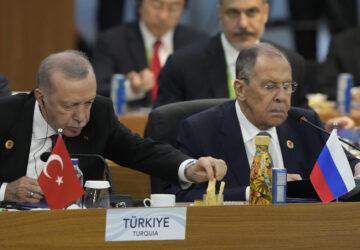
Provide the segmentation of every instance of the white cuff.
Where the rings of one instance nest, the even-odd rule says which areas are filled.
[[[245,200],[248,201],[249,201],[250,191],[249,186],[247,186],[245,192]]]
[[[191,165],[196,163],[198,161],[194,159],[189,159],[184,161],[183,161],[180,166],[178,170],[178,174],[180,183],[180,187],[183,189],[185,189],[189,188],[192,184],[193,182],[188,179],[185,174],[186,169]]]
[[[145,94],[145,92],[136,93],[134,92],[133,91],[131,87],[130,82],[127,78],[124,83],[125,89],[125,98],[127,102],[130,101],[138,100],[144,98]]]
[[[3,182],[0,188],[0,201],[3,201],[5,197],[5,191],[8,183],[4,182],[4,184]]]

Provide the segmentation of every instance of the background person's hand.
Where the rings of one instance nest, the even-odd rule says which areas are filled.
[[[192,181],[197,183],[199,182],[203,182],[215,179],[218,180],[222,180],[225,175],[227,171],[227,166],[225,162],[223,160],[217,159],[210,157],[202,157],[197,160],[195,164],[193,164],[187,168],[185,174],[188,179]]]
[[[134,71],[129,72],[127,75],[128,80],[130,81],[130,85],[133,92],[136,93],[146,92],[152,89],[155,83],[154,79],[154,75],[150,69],[147,68],[138,73]]]
[[[292,181],[302,180],[301,176],[298,174],[287,174],[287,182]]]
[[[350,117],[346,116],[339,116],[341,117],[336,117],[328,120],[325,124],[325,128],[327,131],[331,131],[334,127],[333,124],[335,121],[338,125],[338,128],[349,129],[351,129],[355,127],[355,123]]]
[[[38,203],[43,197],[43,193],[36,179],[33,179],[26,176],[24,176],[12,182],[8,183],[6,187],[4,200],[14,202],[21,202]]]

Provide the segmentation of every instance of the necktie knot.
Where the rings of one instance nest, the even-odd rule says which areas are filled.
[[[156,40],[154,44],[154,51],[157,50],[158,50],[162,43],[161,40]]]
[[[56,143],[58,136],[59,135],[55,134],[50,136],[52,143],[52,149],[53,149]]]
[[[260,131],[257,135],[258,136],[267,136],[271,138],[271,136],[268,132],[264,131]]]

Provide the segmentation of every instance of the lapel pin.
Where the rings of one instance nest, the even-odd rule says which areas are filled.
[[[84,135],[83,138],[85,140],[89,140],[88,136]]]
[[[294,144],[291,140],[287,140],[287,146],[289,149],[293,149],[294,148]]]
[[[7,140],[5,144],[5,148],[8,149],[12,149],[14,145],[14,141],[12,140]]]

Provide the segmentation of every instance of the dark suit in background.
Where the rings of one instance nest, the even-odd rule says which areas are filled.
[[[11,95],[11,90],[8,82],[5,76],[4,75],[0,75],[0,97],[8,96]]]
[[[138,22],[128,23],[121,26],[109,30],[100,36],[93,53],[93,65],[95,74],[97,79],[98,89],[98,93],[105,96],[109,96],[110,92],[110,83],[112,75],[116,73],[126,74],[133,70],[140,71],[149,66],[147,60],[144,42],[141,34]],[[175,28],[173,45],[175,50],[179,49],[206,37],[203,33],[188,27],[179,25]],[[140,106],[149,106],[150,97],[148,93],[143,99],[135,101],[131,105]]]
[[[354,77],[354,86],[360,86],[360,28],[357,27],[338,34],[332,38],[329,48],[327,57],[325,62],[320,66],[319,71],[319,80],[318,78],[319,85],[317,91],[327,94],[329,98],[333,100],[336,99],[337,78],[338,74],[343,73],[351,73]]]
[[[229,98],[229,92],[227,83],[226,64],[225,57],[221,41],[220,34],[211,38],[193,45],[189,46],[170,55],[165,65],[161,71],[158,78],[159,90],[158,95],[154,103],[154,107],[160,106],[166,104],[181,101],[209,98]],[[306,106],[307,102],[305,96],[309,87],[303,85],[305,74],[305,61],[303,57],[282,47],[275,46],[284,52],[288,57],[291,63],[293,80],[300,84],[297,90],[292,96],[292,105],[297,106]]]
[[[229,101],[187,118],[181,125],[178,140],[180,148],[182,151],[196,158],[203,156],[210,156],[223,159],[226,163],[228,167],[228,171],[223,180],[226,184],[224,192],[224,200],[245,200],[245,192],[246,188],[249,184],[250,174],[250,169],[238,119],[235,110],[235,101]],[[326,142],[327,138],[324,134],[306,124],[299,123],[298,121],[288,118],[284,123],[277,127],[277,131],[284,163],[287,173],[300,174],[303,179],[308,179],[312,169],[322,149]],[[177,201],[192,201],[196,199],[202,199],[202,195],[206,193],[207,183],[192,185],[193,188],[183,191],[173,186],[172,190],[177,196]],[[323,126],[317,114],[311,110],[299,109],[309,121],[319,126]],[[348,153],[348,157],[352,169],[359,160],[358,160]],[[288,139],[292,141],[294,145],[293,149],[286,146]]]
[[[183,160],[190,158],[168,145],[152,141],[151,139],[142,139],[140,136],[132,134],[129,129],[119,123],[113,109],[112,102],[107,98],[97,96],[91,110],[89,122],[83,129],[79,136],[69,138],[64,136],[64,140],[69,153],[79,153],[98,154],[119,164],[148,174],[155,175],[168,180],[175,184],[178,183],[178,168]],[[0,124],[0,185],[4,182],[11,182],[21,177],[26,175],[32,132],[33,117],[35,101],[34,94],[20,94],[4,98],[0,98],[0,117],[7,117]],[[84,181],[89,180],[103,179],[104,167],[102,163],[90,158],[80,158],[79,164],[81,169],[84,174]],[[13,141],[14,146],[10,148],[5,145],[9,140]]]

